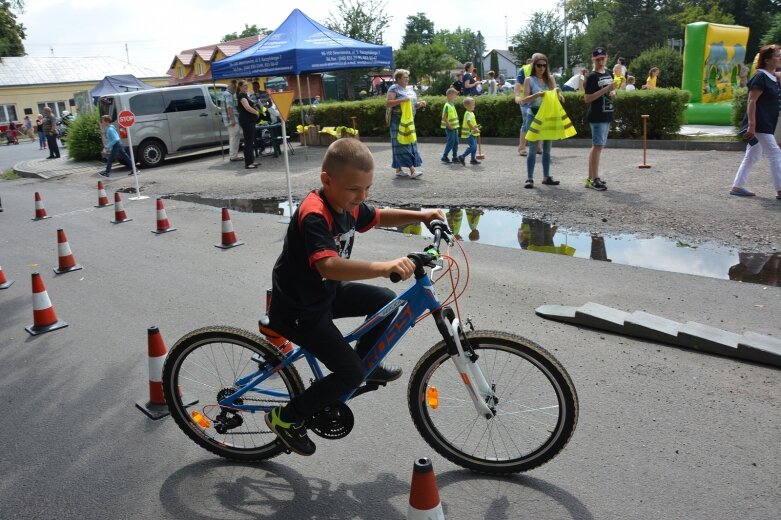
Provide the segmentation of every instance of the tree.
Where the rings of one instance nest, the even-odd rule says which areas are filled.
[[[610,41],[611,46],[616,54],[630,58],[637,56],[642,52],[655,46],[662,44],[673,35],[676,29],[672,27],[663,11],[665,0],[615,0],[613,15],[615,33]]]
[[[703,5],[684,4],[683,9],[669,16],[669,18],[674,24],[680,28],[679,36],[685,35],[685,29],[688,24],[701,21],[713,23],[726,24],[731,25],[735,23],[734,15],[722,11],[714,0]]]
[[[561,22],[556,11],[540,11],[533,13],[531,20],[523,30],[512,37],[512,44],[514,48],[514,54],[522,64],[535,53],[541,52],[547,56],[552,71],[556,64],[563,63],[563,35],[561,29]]]
[[[225,42],[247,37],[252,36],[260,35],[264,35],[270,33],[271,31],[264,27],[259,29],[256,24],[250,25],[245,24],[244,30],[240,33],[235,32],[227,34],[219,41]]]
[[[24,4],[22,0],[17,0],[10,2],[6,0],[0,1],[0,56],[23,56],[25,53],[24,46],[22,42],[26,37],[24,25],[17,23],[16,15],[11,11],[14,8],[21,10]]]
[[[480,63],[480,52],[485,46],[485,40],[479,33],[475,33],[470,29],[463,29],[459,26],[455,31],[443,30],[437,31],[433,41],[444,45],[455,59],[462,63],[470,61]]]
[[[420,12],[415,15],[407,16],[407,23],[405,27],[405,34],[401,43],[401,48],[403,49],[412,44],[420,44],[427,45],[431,43],[434,37],[434,23],[423,13]]]
[[[357,40],[378,44],[383,44],[383,34],[390,22],[390,17],[385,12],[385,0],[339,0],[338,8],[338,16],[332,13],[323,25],[341,34]],[[353,84],[360,76],[367,74],[367,69],[352,69],[341,71],[347,87],[347,98],[351,100],[355,98]]]
[[[404,48],[394,51],[394,61],[397,67],[406,69],[410,71],[410,82],[414,84],[426,77],[431,77],[451,68],[455,65],[455,61],[450,55],[447,49],[440,43],[433,43],[429,45],[425,45],[418,43],[408,45]]]
[[[763,36],[760,42],[760,45],[774,44],[775,43],[781,42],[781,13],[777,13],[772,19],[772,22],[767,32]]]
[[[500,67],[499,62],[498,53],[494,50],[493,50],[490,55],[490,69],[488,70],[493,70],[496,74],[498,76]]]
[[[613,9],[616,0],[565,0],[564,5],[568,22],[572,24],[578,25],[584,30],[589,27],[594,20],[602,13],[609,12]]]

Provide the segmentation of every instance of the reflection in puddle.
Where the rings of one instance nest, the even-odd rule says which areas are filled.
[[[574,232],[542,220],[526,217],[519,213],[503,210],[452,207],[445,210],[449,226],[460,240],[484,243],[490,245],[604,261],[644,268],[781,287],[781,253],[763,253],[737,252],[732,249],[708,243],[695,246],[659,237],[646,239],[627,234],[616,236]],[[165,198],[228,208],[237,211],[290,216],[287,199],[226,199],[206,198],[193,194],[174,194]],[[393,230],[413,235],[431,236],[427,229],[418,223]]]

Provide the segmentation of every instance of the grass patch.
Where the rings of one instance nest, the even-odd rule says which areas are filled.
[[[15,180],[21,178],[14,170],[13,168],[9,168],[2,172],[2,175],[0,175],[0,179],[7,180]]]

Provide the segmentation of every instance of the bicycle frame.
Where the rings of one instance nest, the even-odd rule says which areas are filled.
[[[443,307],[438,299],[429,275],[423,271],[422,276],[416,276],[415,283],[345,336],[347,342],[357,341],[376,324],[392,314],[396,315],[363,360],[364,382],[374,369],[393,349],[405,334],[426,311],[432,312],[438,327],[448,345],[452,357],[479,415],[489,418],[494,414],[488,404],[496,397],[473,359],[465,353],[460,339],[461,325],[448,307]],[[267,367],[261,366],[259,370],[234,382],[239,390],[219,401],[220,405],[233,409],[252,412],[269,410],[273,406],[238,404],[235,401],[250,392],[278,398],[289,398],[288,393],[261,387],[261,383],[286,367],[305,357],[315,379],[322,379],[324,374],[317,359],[309,352],[298,346],[294,346],[279,364]],[[358,394],[365,384],[341,397],[340,401],[345,403]]]

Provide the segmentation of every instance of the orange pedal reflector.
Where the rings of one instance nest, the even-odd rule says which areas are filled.
[[[198,411],[196,410],[191,411],[191,416],[196,423],[203,428],[208,428],[212,425],[208,418]]]

